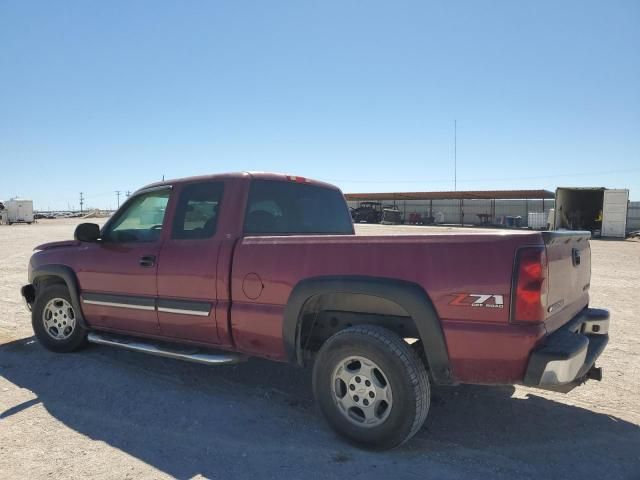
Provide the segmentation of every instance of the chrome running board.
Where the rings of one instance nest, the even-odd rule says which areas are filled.
[[[235,364],[241,362],[246,361],[248,357],[240,354],[227,352],[207,350],[196,347],[169,344],[136,338],[117,335],[113,335],[104,333],[90,332],[88,335],[88,341],[93,343],[112,346],[143,353],[169,358],[211,365],[222,365]]]

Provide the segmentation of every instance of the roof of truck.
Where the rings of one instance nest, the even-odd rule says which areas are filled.
[[[299,183],[303,183],[333,189],[339,189],[334,185],[305,177],[289,174],[262,172],[252,172],[237,172],[214,174],[207,175],[186,177],[161,181],[149,184],[139,189],[139,191],[168,185],[174,185],[178,184],[239,178],[245,178],[249,177],[254,179],[278,181],[289,181]]]

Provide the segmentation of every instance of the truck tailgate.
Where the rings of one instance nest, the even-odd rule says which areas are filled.
[[[543,238],[545,243],[548,263],[548,288],[546,326],[548,332],[552,332],[566,323],[589,303],[589,297],[588,293],[591,273],[590,232],[582,231],[555,231],[551,232],[543,232]]]

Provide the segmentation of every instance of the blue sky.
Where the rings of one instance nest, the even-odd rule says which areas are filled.
[[[160,178],[239,170],[282,171],[331,181],[347,191],[453,190],[453,121],[458,121],[458,189],[553,188],[566,185],[630,187],[633,200],[640,200],[640,1],[454,1],[450,2],[302,1],[113,1],[4,1],[0,2],[0,200],[16,195],[35,199],[37,209],[77,207],[80,190],[92,207],[116,207],[115,190],[132,190]]]

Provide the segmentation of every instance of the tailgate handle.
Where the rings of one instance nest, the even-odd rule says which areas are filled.
[[[577,267],[578,266],[580,265],[581,261],[580,254],[580,250],[577,248],[573,248],[572,251],[572,258],[573,266]]]

